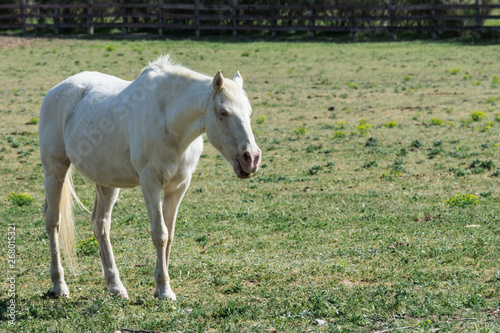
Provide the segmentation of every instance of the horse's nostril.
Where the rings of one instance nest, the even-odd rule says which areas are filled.
[[[244,154],[243,152],[243,160],[247,163],[251,163],[252,161],[252,157],[250,153],[249,152],[245,152]]]

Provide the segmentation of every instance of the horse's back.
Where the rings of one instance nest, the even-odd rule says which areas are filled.
[[[68,121],[67,117],[70,117],[77,106],[84,98],[91,95],[94,100],[98,97],[102,98],[107,96],[111,96],[117,94],[129,85],[129,81],[122,80],[116,77],[97,72],[82,72],[66,79],[55,86],[48,92],[42,104],[40,115],[40,121],[47,119],[56,117],[64,123]]]

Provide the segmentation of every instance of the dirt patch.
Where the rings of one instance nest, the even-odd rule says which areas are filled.
[[[0,48],[8,49],[13,48],[24,46],[29,46],[33,44],[33,40],[31,39],[19,37],[9,36],[0,36]]]

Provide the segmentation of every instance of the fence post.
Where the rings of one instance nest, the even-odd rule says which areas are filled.
[[[277,22],[276,18],[278,14],[277,7],[276,9],[277,4],[277,0],[273,0],[272,5],[273,3],[273,8],[272,13],[273,19],[272,17],[271,23],[272,29],[271,36],[274,37],[276,36],[276,32]]]
[[[54,26],[55,34],[58,35],[59,35],[59,33],[60,18],[59,14],[60,14],[59,9],[57,6],[54,10]]]
[[[236,8],[238,5],[238,0],[233,0],[232,2],[233,6],[232,13],[232,19],[233,33],[233,37],[237,37],[238,33],[237,29],[238,21],[237,19],[238,11]]]
[[[126,0],[122,0],[121,2],[122,4],[121,8],[122,24],[122,32],[123,34],[127,34],[128,17],[126,15]]]
[[[20,0],[20,5],[21,23],[22,35],[24,35],[26,34],[26,30],[25,26],[26,22],[25,15],[25,0]]]
[[[196,26],[195,35],[196,37],[200,37],[200,31],[199,26],[200,28],[199,10],[199,0],[195,0],[195,28]]]
[[[354,13],[353,9],[352,0],[349,0],[349,30],[350,38],[353,39],[354,39],[354,23],[355,25],[354,18]]]
[[[163,34],[163,0],[158,0],[158,33],[161,37]]]
[[[480,0],[475,0],[476,14],[476,20],[475,33],[475,37],[476,39],[480,39],[481,35],[481,29],[480,10]]]
[[[390,35],[392,40],[396,40],[397,38],[395,31],[395,14],[396,10],[395,5],[395,0],[391,0],[390,3],[389,11],[390,19]]]
[[[309,35],[310,37],[314,37],[315,33],[315,29],[314,10],[313,6],[314,4],[314,0],[309,0],[309,7],[310,5],[309,14],[309,24],[308,22],[309,28]]]
[[[93,35],[94,34],[93,17],[93,0],[88,0],[87,18],[88,32],[89,35]]]
[[[437,22],[435,16],[436,18],[435,4],[435,0],[431,0],[431,27],[432,37],[435,41],[437,38]]]

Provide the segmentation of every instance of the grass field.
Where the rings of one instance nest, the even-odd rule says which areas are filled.
[[[277,42],[88,40],[2,39],[0,46],[0,176],[1,238],[0,331],[35,332],[110,332],[121,330],[176,332],[366,332],[407,327],[417,332],[499,332],[500,324],[500,46],[418,42],[382,43]],[[131,300],[110,297],[107,293],[95,244],[87,239],[93,236],[89,214],[75,207],[79,261],[77,274],[66,273],[71,299],[50,298],[49,253],[42,212],[44,199],[43,172],[39,161],[37,120],[40,104],[50,88],[68,76],[86,70],[94,70],[133,80],[147,63],[161,54],[171,53],[177,61],[197,71],[212,75],[220,68],[229,78],[239,69],[254,109],[253,128],[263,155],[263,168],[250,180],[237,180],[230,167],[208,143],[179,212],[170,270],[176,303],[153,299],[155,251],[150,239],[149,224],[139,188],[123,190],[114,211],[111,235],[118,267]],[[82,201],[91,209],[95,186],[75,173],[75,188]],[[12,268],[8,260],[8,225],[15,225],[16,261]],[[15,280],[16,325],[9,325],[10,283]]]

